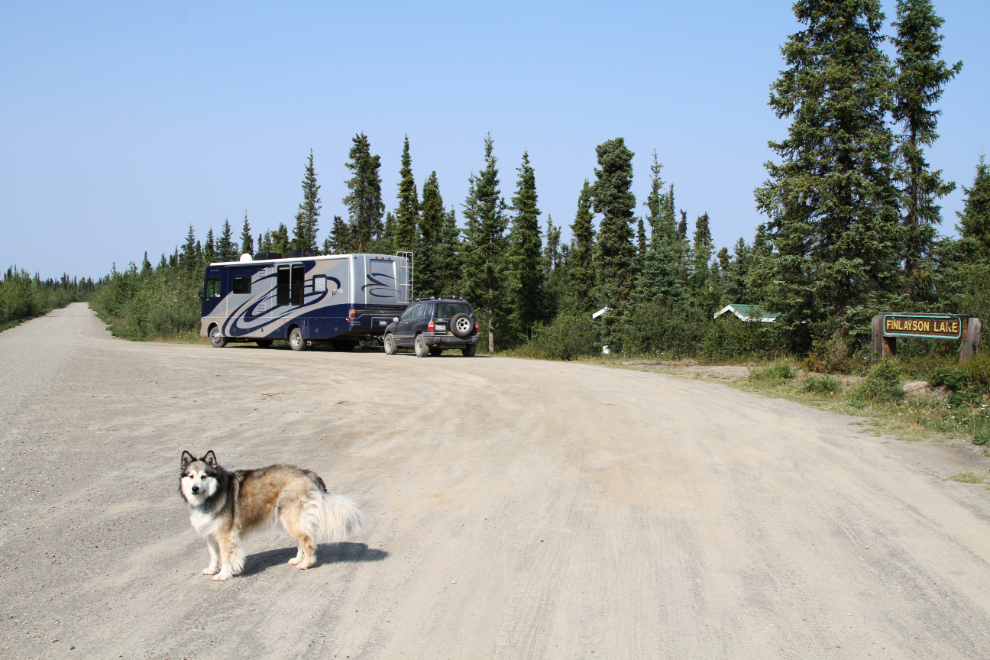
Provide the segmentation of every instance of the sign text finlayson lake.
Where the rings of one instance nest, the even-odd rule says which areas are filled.
[[[887,336],[908,336],[953,339],[960,339],[962,331],[962,324],[958,317],[948,316],[883,315],[883,334]]]

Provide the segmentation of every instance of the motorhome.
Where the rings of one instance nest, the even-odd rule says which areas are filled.
[[[238,262],[211,263],[207,266],[204,286],[200,293],[202,304],[200,337],[209,337],[214,347],[222,347],[231,342],[254,342],[263,347],[271,346],[274,340],[287,340],[294,350],[305,350],[308,346],[328,343],[338,350],[350,350],[363,338],[380,337],[393,318],[401,315],[411,298],[412,278],[410,257],[378,254],[350,254],[319,256],[302,256],[302,251],[293,251],[287,259],[276,253],[244,254]]]

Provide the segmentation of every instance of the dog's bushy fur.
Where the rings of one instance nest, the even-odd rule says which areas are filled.
[[[360,532],[363,522],[363,515],[354,503],[346,497],[328,494],[323,480],[314,472],[289,465],[274,465],[259,469],[228,471],[218,464],[213,450],[198,459],[187,451],[182,452],[179,490],[190,511],[190,522],[197,533],[206,539],[210,556],[210,565],[202,572],[224,581],[242,570],[245,556],[241,544],[241,538],[252,532],[282,526],[295,540],[298,546],[297,556],[288,562],[303,570],[315,564],[316,544],[338,542]]]

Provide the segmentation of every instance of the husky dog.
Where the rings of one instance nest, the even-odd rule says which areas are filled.
[[[315,563],[316,544],[322,542],[338,542],[361,531],[364,516],[352,501],[342,496],[328,494],[323,480],[314,472],[289,465],[275,465],[258,469],[229,472],[218,464],[215,453],[211,450],[198,460],[188,451],[182,452],[179,490],[190,512],[190,523],[197,533],[206,539],[211,561],[202,574],[214,575],[214,580],[226,580],[242,570],[245,557],[240,541],[242,536],[254,531],[272,528],[279,524],[294,538],[298,546],[297,556],[288,562],[300,569],[307,569]]]

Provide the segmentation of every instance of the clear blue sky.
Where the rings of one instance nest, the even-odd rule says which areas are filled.
[[[335,214],[343,215],[347,154],[354,134],[363,130],[382,160],[383,193],[389,210],[395,207],[402,138],[408,133],[417,185],[436,169],[445,203],[461,212],[469,174],[483,167],[483,137],[492,131],[505,198],[512,197],[522,152],[528,150],[536,175],[543,226],[549,214],[557,225],[572,223],[582,182],[593,177],[596,144],[621,135],[634,153],[635,191],[642,214],[652,150],[658,151],[665,180],[675,184],[676,204],[691,220],[708,211],[716,245],[730,247],[740,236],[751,242],[758,222],[752,191],[765,179],[764,162],[773,157],[766,141],[785,137],[786,126],[767,106],[769,87],[783,66],[779,48],[798,28],[789,2],[431,2],[36,2],[0,0],[0,268],[15,264],[48,277],[62,274],[98,277],[147,253],[153,262],[182,242],[190,223],[201,240],[228,217],[238,236],[246,209],[254,234],[282,223],[292,227],[306,158],[313,149],[323,205],[319,240],[326,236]],[[943,56],[948,61],[964,60],[963,72],[948,87],[941,103],[940,140],[929,152],[929,161],[949,179],[969,186],[980,153],[990,145],[990,56],[985,39],[990,2],[935,0],[936,11],[945,18]],[[952,233],[963,192],[943,199],[943,232]],[[890,23],[895,3],[884,2]]]

